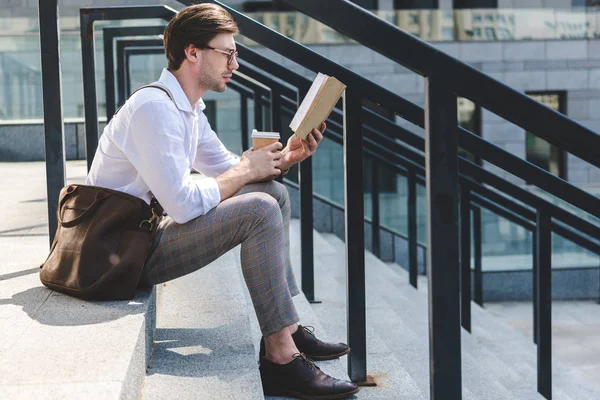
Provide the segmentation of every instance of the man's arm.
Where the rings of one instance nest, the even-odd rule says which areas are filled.
[[[217,182],[222,201],[230,197],[242,188],[245,184],[268,179],[272,179],[281,174],[280,163],[282,143],[277,142],[257,150],[251,149],[243,153],[239,163],[215,178]]]

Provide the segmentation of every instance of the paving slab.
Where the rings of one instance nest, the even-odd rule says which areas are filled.
[[[42,285],[39,279],[39,267],[47,257],[49,249],[48,214],[44,163],[0,163],[0,174],[3,184],[0,188],[0,208],[10,210],[0,222],[0,319],[0,398],[13,400],[38,398],[59,399],[137,399],[145,373],[146,360],[150,357],[149,337],[151,337],[156,294],[155,290],[140,290],[133,301],[109,302],[88,302],[51,291]],[[67,162],[67,183],[83,183],[86,168],[85,161]]]

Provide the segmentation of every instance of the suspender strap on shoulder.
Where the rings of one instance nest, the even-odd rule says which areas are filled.
[[[175,103],[175,100],[173,95],[170,90],[166,87],[157,83],[153,83],[151,84],[145,85],[137,89],[132,93],[131,93],[130,97],[137,92],[145,88],[155,88],[161,90],[167,94],[171,100]],[[114,118],[125,103],[119,107],[116,111],[112,118]]]

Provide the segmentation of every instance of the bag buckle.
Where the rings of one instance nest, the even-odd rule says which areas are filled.
[[[154,222],[159,220],[159,215],[157,215],[153,207],[151,210],[152,211],[152,215],[151,218],[142,221],[139,226],[141,229],[145,223],[148,224],[149,224],[149,230],[151,231],[153,230]]]

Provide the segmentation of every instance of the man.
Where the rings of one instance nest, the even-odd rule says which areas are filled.
[[[286,188],[272,179],[313,154],[321,140],[325,124],[311,132],[304,142],[293,135],[284,148],[279,142],[258,150],[247,150],[238,161],[229,154],[208,123],[201,98],[208,90],[223,92],[233,73],[238,67],[234,36],[238,29],[230,14],[215,4],[199,4],[182,9],[169,23],[164,32],[164,44],[168,64],[157,84],[169,91],[147,87],[133,94],[106,128],[100,142],[86,183],[122,191],[150,201],[154,196],[168,214],[160,222],[155,242],[142,273],[141,283],[154,285],[177,278],[200,269],[240,243],[243,273],[262,330],[260,370],[265,394],[324,399],[345,397],[357,392],[359,388],[353,383],[332,378],[319,370],[311,359],[323,360],[336,358],[351,351],[347,345],[319,341],[307,328],[300,326],[292,298],[299,293],[291,267],[289,252],[290,205]],[[207,178],[196,182],[189,177],[192,168],[204,173]]]

